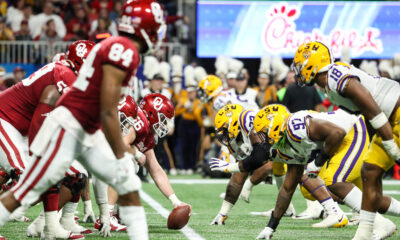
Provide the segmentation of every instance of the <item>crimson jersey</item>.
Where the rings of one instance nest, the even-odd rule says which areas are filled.
[[[46,65],[25,79],[5,91],[0,93],[0,118],[8,122],[20,132],[22,136],[27,136],[32,117],[41,97],[43,90],[50,85],[55,85],[60,93],[63,93],[66,88],[72,85],[76,78],[75,72],[61,62],[54,62]]]
[[[86,132],[91,134],[100,129],[100,92],[103,75],[102,65],[107,64],[112,65],[126,72],[126,76],[122,84],[124,91],[128,88],[132,76],[136,75],[136,71],[139,64],[139,55],[132,41],[124,37],[111,37],[104,40],[93,47],[81,68],[76,81],[70,90],[59,99],[56,106],[65,106],[79,122]]]
[[[148,120],[143,111],[139,108],[138,111],[138,115],[136,119],[135,118],[134,128],[136,132],[136,137],[132,145],[136,146],[139,151],[143,153],[155,147],[155,138],[156,138],[155,134],[151,131],[150,124]]]

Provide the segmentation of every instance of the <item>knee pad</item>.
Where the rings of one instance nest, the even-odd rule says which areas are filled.
[[[287,167],[286,164],[277,162],[273,162],[273,171],[272,171],[274,176],[281,176],[285,175],[287,171]]]
[[[117,161],[117,175],[115,179],[111,185],[117,192],[119,195],[123,195],[128,193],[131,192],[137,191],[141,189],[141,183],[140,179],[136,174],[135,168],[133,164],[132,160],[126,158]]]
[[[81,190],[85,188],[87,176],[85,174],[79,173],[74,177],[75,176],[67,176],[62,180],[62,184],[68,188],[69,188],[71,192],[74,197],[80,195]]]

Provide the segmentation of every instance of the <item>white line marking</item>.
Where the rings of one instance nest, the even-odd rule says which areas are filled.
[[[171,179],[169,180],[171,184],[185,184],[189,185],[198,184],[227,184],[229,181],[229,179]],[[398,186],[400,185],[400,181],[398,180],[383,180],[383,185],[388,186]],[[155,182],[151,180],[148,182],[153,183]],[[275,185],[275,180],[274,183]]]
[[[400,191],[396,190],[385,190],[384,189],[383,194],[392,195],[400,195]]]
[[[170,212],[166,209],[159,203],[146,193],[144,191],[140,190],[140,197],[148,204],[154,209],[163,217],[167,219],[169,215]],[[194,230],[187,225],[185,227],[180,230],[188,239],[193,240],[206,240],[194,231],[196,230]]]

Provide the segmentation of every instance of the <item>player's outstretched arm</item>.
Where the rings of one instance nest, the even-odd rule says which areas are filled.
[[[106,64],[102,66],[103,70],[103,77],[101,85],[100,102],[101,109],[100,110],[100,114],[102,129],[104,133],[106,138],[110,145],[115,155],[118,159],[122,158],[127,150],[125,144],[123,143],[118,115],[118,106],[121,94],[121,89],[122,83],[126,76],[126,72],[112,65]]]
[[[357,105],[361,112],[369,121],[374,129],[376,129],[382,138],[382,142],[385,149],[390,156],[395,160],[400,160],[400,150],[393,138],[392,128],[387,118],[374,100],[372,96],[369,92],[356,78],[348,79],[348,84],[346,88],[343,93],[344,96],[350,98],[355,105]]]
[[[186,205],[186,203],[181,202],[177,197],[174,192],[168,178],[166,174],[159,164],[157,160],[153,149],[152,149],[145,152],[146,160],[145,165],[144,165],[149,172],[152,178],[161,192],[169,199],[174,207],[174,208],[183,204]]]

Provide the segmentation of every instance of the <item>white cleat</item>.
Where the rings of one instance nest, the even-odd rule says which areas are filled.
[[[27,217],[23,215],[27,212],[28,208],[23,206],[18,207],[13,213],[11,213],[9,217],[9,221],[26,222],[30,222],[30,219]]]
[[[373,239],[376,240],[382,240],[390,237],[396,233],[397,232],[397,228],[395,224],[390,220],[377,213],[375,219],[373,231]]]
[[[346,226],[348,224],[348,220],[346,216],[342,211],[341,213],[333,214],[328,215],[325,219],[318,223],[313,224],[312,227],[317,228],[329,228],[333,227],[334,228],[338,228]]]
[[[256,216],[271,217],[272,211],[275,209],[271,209],[265,212],[250,212],[250,215]],[[290,203],[290,204],[284,215],[286,217],[292,217],[296,215],[294,207],[292,203]]]
[[[28,226],[27,231],[26,230],[27,237],[34,237],[36,238],[41,236],[43,232],[45,223],[44,214],[43,210],[38,217]]]
[[[93,232],[93,231],[82,226],[77,223],[74,218],[74,214],[68,213],[64,213],[60,221],[61,226],[66,230],[70,231],[74,233],[83,234],[92,234]]]
[[[295,217],[294,219],[306,220],[307,219],[322,219],[324,216],[324,210],[322,206],[318,201],[314,201],[306,200],[307,204],[307,209],[302,212]]]
[[[349,218],[349,221],[348,225],[350,226],[354,226],[359,224],[360,220],[360,216],[359,212],[355,211],[354,210],[351,218],[350,220]]]

